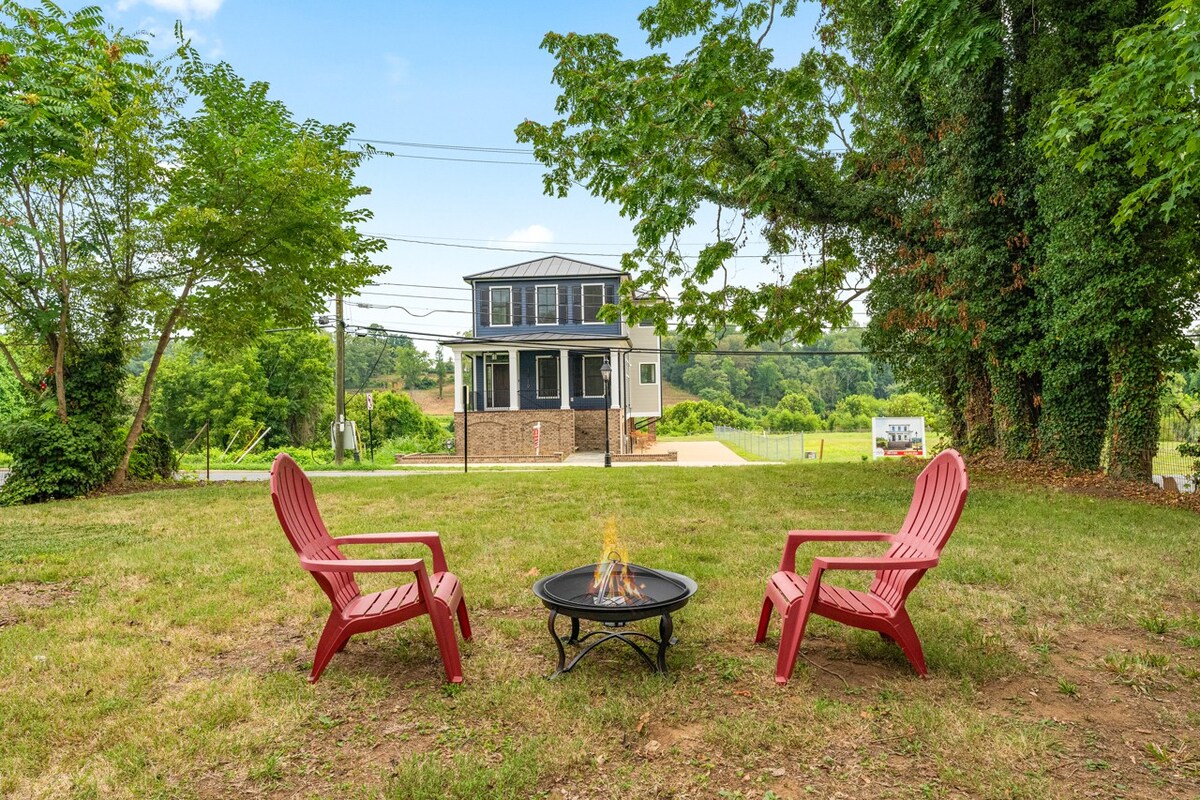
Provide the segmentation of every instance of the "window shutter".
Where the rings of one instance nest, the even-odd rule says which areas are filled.
[[[479,318],[478,327],[486,326],[490,325],[489,310],[489,289],[485,286],[477,289],[479,293]]]
[[[582,395],[582,384],[583,380],[582,369],[582,359],[574,355],[570,356],[570,378],[569,397],[573,398]]]
[[[561,324],[568,322],[568,302],[567,293],[561,286],[557,288],[558,314],[558,322]]]
[[[583,321],[582,298],[582,286],[577,285],[570,288],[571,298],[571,317],[570,321],[573,323],[580,323]]]
[[[532,286],[527,286],[522,288],[524,314],[523,319],[523,324],[528,325],[533,325],[536,321],[536,289]]]
[[[615,285],[610,283],[606,283],[604,291],[605,304],[615,304],[616,301],[615,296]]]

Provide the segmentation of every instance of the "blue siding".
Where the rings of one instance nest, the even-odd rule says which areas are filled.
[[[619,279],[598,277],[589,279],[552,279],[501,281],[479,281],[474,284],[474,335],[481,338],[522,333],[550,332],[570,335],[583,334],[622,336],[622,323],[582,323],[581,288],[584,284],[603,284],[605,288],[605,302],[615,302]],[[556,284],[559,288],[559,323],[554,325],[539,325],[534,323],[536,316],[536,287]],[[490,312],[489,290],[493,287],[512,287],[513,324],[509,326],[492,327],[486,310]]]
[[[536,356],[553,356],[556,372],[559,368],[558,360],[559,353],[556,349],[551,351],[520,351],[519,358],[520,409],[556,409],[561,407],[561,399],[557,396],[550,398],[538,398],[536,382]],[[563,387],[559,386],[561,393]]]

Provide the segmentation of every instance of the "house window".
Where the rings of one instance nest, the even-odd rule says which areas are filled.
[[[493,287],[489,289],[490,305],[490,326],[508,326],[512,324],[512,292],[510,287]]]
[[[537,286],[536,291],[536,325],[553,325],[558,323],[558,286]]]
[[[554,356],[537,356],[535,360],[536,368],[536,396],[540,399],[559,398],[559,376],[558,359]]]
[[[657,365],[654,363],[642,363],[639,365],[640,379],[640,383],[644,385],[657,383]]]
[[[582,322],[587,323],[600,323],[601,321],[598,317],[599,310],[604,304],[604,284],[583,284],[582,289]]]
[[[604,397],[606,393],[601,367],[605,360],[604,355],[590,355],[582,357],[583,389],[583,397]]]

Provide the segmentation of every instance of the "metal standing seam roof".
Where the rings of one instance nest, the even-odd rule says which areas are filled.
[[[612,277],[627,274],[621,270],[597,265],[559,256],[550,256],[500,268],[463,276],[466,282],[483,279],[525,279],[599,276]]]

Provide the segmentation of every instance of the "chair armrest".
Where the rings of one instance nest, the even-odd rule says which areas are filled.
[[[788,532],[787,539],[781,561],[780,571],[795,572],[795,554],[800,545],[809,542],[829,542],[894,541],[895,535],[886,533],[862,531],[804,530],[794,530]]]
[[[862,570],[871,571],[901,569],[929,569],[938,565],[939,557],[911,558],[855,557],[819,557],[814,559],[813,570]]]
[[[438,532],[393,532],[389,533],[355,534],[333,538],[336,545],[369,544],[399,544],[410,543],[426,545],[431,551],[433,559],[433,572],[444,572],[448,571],[444,554]]]
[[[301,566],[306,570],[312,572],[351,572],[355,573],[374,572],[413,572],[424,574],[424,559],[388,559],[366,560],[342,559],[313,559],[303,556],[299,559]]]

